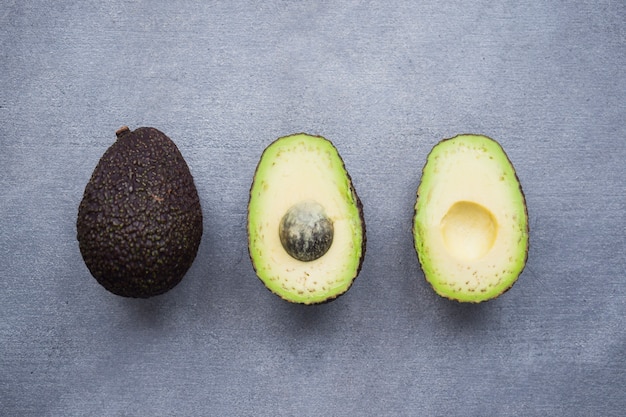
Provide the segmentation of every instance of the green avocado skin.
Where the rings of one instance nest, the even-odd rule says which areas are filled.
[[[189,169],[177,147],[165,134],[154,128],[144,127],[131,131],[125,127],[117,131],[117,140],[104,154],[95,169],[85,189],[83,198],[79,206],[77,222],[77,237],[81,254],[90,272],[100,284],[110,292],[125,297],[146,298],[167,292],[180,282],[195,258],[202,236],[202,211],[196,187]]]

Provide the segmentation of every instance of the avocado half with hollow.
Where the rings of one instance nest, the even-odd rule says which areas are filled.
[[[523,192],[513,166],[502,148],[496,141],[482,135],[460,135],[442,141],[434,147],[428,156],[417,193],[413,230],[415,246],[425,277],[439,295],[462,302],[482,302],[499,296],[513,285],[524,268],[528,251],[528,228],[527,211]]]
[[[77,221],[77,237],[81,254],[90,272],[103,287],[114,294],[127,297],[146,298],[167,292],[179,283],[194,260],[201,240],[203,220],[199,198],[190,170],[174,142],[162,132],[154,128],[142,127],[132,131],[126,126],[116,132],[117,139],[102,156],[85,188],[83,198],[79,206]]]
[[[323,137],[307,135],[302,133],[280,138],[268,146],[263,153],[257,166],[250,192],[248,214],[249,254],[257,275],[269,290],[289,302],[305,304],[316,304],[329,301],[343,294],[349,289],[360,270],[365,251],[365,228],[361,203],[353,187],[350,177],[338,152],[332,143]]]

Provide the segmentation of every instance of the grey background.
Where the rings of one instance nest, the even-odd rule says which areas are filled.
[[[626,6],[623,1],[449,2],[431,0],[386,2],[2,1],[0,15],[0,416],[386,415],[509,415],[622,416],[626,405],[625,167],[626,155]],[[114,131],[123,125],[158,127],[176,142],[194,174],[205,216],[204,236],[196,261],[181,284],[166,295],[148,300],[123,299],[105,292],[87,272],[75,238],[75,217],[85,184],[103,152],[114,142]],[[331,304],[313,307],[290,305],[267,291],[257,279],[248,259],[245,228],[248,191],[261,150],[277,137],[303,131],[332,139],[344,159],[364,206],[369,241],[362,271],[349,293]],[[439,298],[425,282],[412,245],[411,220],[415,194],[427,153],[438,140],[467,132],[486,134],[500,141],[513,162],[527,197],[532,240],[527,267],[515,286],[499,299],[478,305],[462,305]]]

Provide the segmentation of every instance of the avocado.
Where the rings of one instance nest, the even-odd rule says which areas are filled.
[[[335,146],[328,139],[301,133],[277,139],[265,149],[257,166],[250,192],[248,211],[249,254],[257,275],[269,290],[289,302],[309,305],[331,301],[347,291],[359,273],[365,252],[366,237],[362,206],[353,186],[351,179]]]
[[[116,132],[117,140],[104,154],[97,165],[86,187],[79,207],[77,221],[77,237],[81,254],[90,272],[101,285],[110,292],[125,297],[146,298],[167,292],[180,282],[195,258],[201,240],[203,218],[198,194],[189,168],[175,144],[165,134],[154,128],[144,127],[131,131],[125,126]]]
[[[434,146],[424,167],[415,205],[413,232],[415,248],[426,279],[440,296],[463,302],[480,302],[495,298],[510,288],[516,281],[525,266],[528,250],[528,218],[524,194],[512,164],[501,146],[493,139],[480,135],[461,135],[446,139]]]

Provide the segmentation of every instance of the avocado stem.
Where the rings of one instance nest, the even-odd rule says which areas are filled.
[[[124,125],[125,126],[120,127],[115,133],[117,138],[120,138],[127,133],[131,131],[130,130],[129,127]]]

